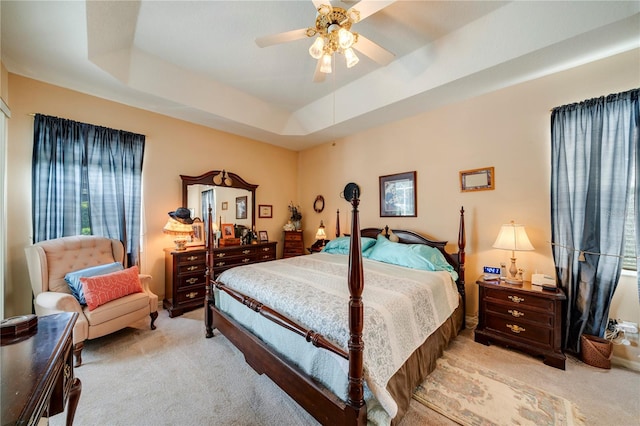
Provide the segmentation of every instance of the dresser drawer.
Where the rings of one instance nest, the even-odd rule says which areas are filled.
[[[287,231],[284,238],[287,242],[291,241],[293,242],[297,241],[302,242],[303,238],[302,236],[302,232],[291,232]]]
[[[502,289],[496,289],[485,287],[485,299],[493,299],[511,303],[515,305],[518,305],[536,308],[547,311],[551,311],[554,305],[554,301],[548,298],[534,295],[532,292],[524,293],[515,292]]]
[[[534,322],[542,326],[553,327],[553,317],[552,312],[542,312],[529,309],[527,305],[507,304],[505,303],[486,301],[486,312],[492,314],[500,315],[506,318],[512,318],[527,322]]]
[[[199,263],[206,264],[206,253],[202,252],[198,253],[186,253],[175,255],[175,261],[179,265],[187,263]]]
[[[189,288],[178,290],[176,296],[176,301],[178,305],[185,304],[204,303],[204,299],[206,292],[206,288],[202,286],[193,288],[189,289]]]
[[[512,320],[488,313],[486,316],[486,328],[508,336],[512,339],[533,342],[549,347],[552,343],[553,328],[540,326],[535,324]]]
[[[232,256],[220,258],[215,258],[213,264],[214,268],[226,267],[235,266],[252,263],[256,262],[255,261],[255,254],[250,254],[243,256]]]
[[[197,273],[204,274],[204,273],[206,269],[206,263],[200,263],[196,264],[179,264],[177,267],[177,273],[178,275],[189,274],[193,274]]]
[[[196,274],[190,274],[178,275],[176,282],[178,288],[187,287],[195,285],[206,285],[206,277],[204,273],[198,273]]]

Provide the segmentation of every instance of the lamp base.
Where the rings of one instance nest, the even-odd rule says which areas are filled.
[[[523,284],[523,280],[515,277],[512,278],[508,277],[503,280],[506,282],[506,283],[514,285],[521,285]]]
[[[175,249],[177,251],[182,251],[186,250],[186,245],[187,241],[184,239],[177,240],[179,239],[175,240],[174,239]]]

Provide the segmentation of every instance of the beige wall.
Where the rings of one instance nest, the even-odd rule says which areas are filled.
[[[162,298],[164,294],[164,248],[172,245],[171,238],[161,231],[167,219],[167,212],[175,210],[181,203],[181,183],[179,175],[199,175],[214,169],[224,169],[236,173],[248,182],[259,185],[256,194],[256,204],[273,204],[273,219],[257,219],[256,229],[268,231],[270,238],[277,241],[288,216],[287,206],[290,200],[296,200],[297,188],[297,153],[284,149],[104,100],[18,76],[9,73],[9,87],[12,116],[9,123],[7,182],[8,212],[8,268],[5,292],[6,316],[29,313],[31,309],[31,292],[23,248],[31,243],[31,164],[33,129],[33,113],[40,113],[145,134],[146,140],[143,173],[143,203],[145,226],[144,248],[141,261],[141,271],[153,275],[152,290]]]
[[[303,151],[300,156],[300,192],[305,214],[305,240],[313,239],[313,227],[323,220],[331,237],[335,226],[336,209],[340,209],[341,230],[348,233],[348,203],[338,196],[347,182],[357,182],[361,188],[361,225],[411,229],[450,242],[450,249],[455,250],[458,228],[458,209],[463,205],[466,211],[467,259],[466,266],[467,314],[477,314],[477,290],[475,282],[483,266],[509,262],[510,253],[491,248],[501,224],[514,220],[525,225],[535,251],[516,253],[518,266],[525,269],[525,279],[535,272],[555,274],[550,243],[550,111],[553,107],[640,87],[640,52],[636,50],[607,59],[484,95]],[[418,218],[380,218],[378,176],[417,170],[417,192]],[[635,277],[623,277],[618,289],[613,318],[620,312],[626,320],[640,321],[640,308]],[[495,166],[496,190],[467,193],[460,193],[458,171]],[[319,215],[310,209],[317,194],[325,196],[327,208]]]
[[[407,228],[449,241],[452,251],[457,237],[459,207],[466,209],[468,315],[477,313],[477,292],[474,282],[483,265],[495,265],[509,260],[509,253],[490,248],[501,224],[513,220],[524,224],[536,251],[518,253],[518,266],[524,268],[526,279],[533,272],[553,273],[550,241],[550,108],[640,86],[640,51],[636,50],[587,65],[491,93],[296,153],[166,117],[9,74],[10,109],[8,155],[8,268],[5,292],[6,316],[30,312],[31,297],[23,250],[31,242],[31,159],[33,119],[29,114],[37,112],[145,134],[147,138],[144,169],[145,249],[142,260],[142,271],[153,275],[153,290],[162,297],[164,293],[163,248],[171,245],[170,238],[161,233],[168,212],[178,206],[181,200],[179,174],[197,175],[209,170],[225,168],[260,186],[257,192],[257,204],[273,204],[274,219],[257,219],[257,230],[268,230],[271,239],[280,239],[282,226],[288,218],[287,206],[290,200],[301,204],[307,246],[311,243],[320,220],[324,221],[329,237],[333,238],[336,209],[340,209],[342,231],[347,232],[350,216],[347,203],[339,196],[346,183],[356,181],[362,188],[361,223],[363,227],[388,225],[394,228]],[[379,218],[378,176],[417,170],[418,218]],[[635,277],[622,277],[611,316],[639,322],[640,314]],[[496,190],[472,193],[460,193],[458,171],[488,166],[496,167]],[[313,202],[320,193],[326,198],[326,209],[320,214],[313,212]]]

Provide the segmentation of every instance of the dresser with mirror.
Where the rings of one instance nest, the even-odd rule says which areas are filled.
[[[254,231],[255,226],[256,196],[257,185],[249,183],[236,174],[222,170],[213,170],[199,176],[191,176],[181,175],[182,185],[182,207],[187,207],[191,212],[192,218],[198,218],[204,223],[205,237],[204,245],[197,247],[190,247],[185,251],[166,250],[165,261],[165,298],[162,305],[169,311],[171,317],[179,315],[186,311],[203,306],[205,293],[206,247],[210,224],[208,214],[211,206],[213,221],[216,228],[221,230],[223,225],[233,224],[238,242],[249,241],[240,234]],[[236,244],[212,248],[213,276],[214,280],[223,271],[236,266],[267,261],[276,259],[276,242],[254,242],[247,244]]]

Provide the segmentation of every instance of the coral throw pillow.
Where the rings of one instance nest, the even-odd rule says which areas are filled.
[[[90,311],[108,302],[130,294],[143,291],[139,279],[139,271],[137,266],[120,271],[108,274],[91,277],[84,277],[80,278],[87,305]]]

